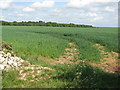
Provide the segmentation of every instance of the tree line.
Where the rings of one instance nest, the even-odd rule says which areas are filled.
[[[11,22],[4,21],[0,21],[0,25],[13,26],[46,26],[59,27],[94,27],[91,25],[83,25],[71,23],[67,24],[60,23],[52,22],[36,21],[23,21],[19,22],[15,21]]]

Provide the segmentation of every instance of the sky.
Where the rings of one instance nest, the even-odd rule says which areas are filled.
[[[0,0],[0,20],[11,21],[41,21],[50,22],[67,23],[83,24],[96,26],[97,27],[117,27],[118,25],[118,4],[119,0],[28,0],[30,1],[26,0]]]

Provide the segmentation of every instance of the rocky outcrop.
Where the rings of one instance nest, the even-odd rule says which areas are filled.
[[[12,45],[2,41],[0,41],[0,70],[5,71],[7,71],[13,69],[20,69],[23,65],[27,64],[27,65],[31,64],[29,63],[28,62],[24,60],[19,57],[17,57],[15,53],[14,53],[12,49]]]
[[[27,63],[28,65],[28,62],[16,56],[12,56],[12,54],[8,52],[6,54],[4,51],[0,51],[0,69],[2,70],[6,70],[4,71],[11,69],[17,69],[23,65],[23,64]]]

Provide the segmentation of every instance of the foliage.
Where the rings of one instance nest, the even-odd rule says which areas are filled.
[[[120,88],[119,84],[118,83],[118,76],[120,76],[116,74],[112,74],[106,73],[99,69],[95,67],[90,66],[83,63],[77,65],[73,65],[75,66],[69,68],[69,69],[67,68],[66,72],[65,72],[57,77],[52,77],[55,79],[64,80],[62,81],[71,82],[65,86],[67,87],[65,88],[96,88],[94,89],[101,88]]]
[[[19,76],[17,71],[15,71],[3,72],[3,87],[8,88],[40,88],[86,88],[90,89],[91,88],[98,89],[102,89],[104,88],[109,89],[116,88],[120,88],[118,78],[120,75],[114,74],[112,74],[106,73],[99,69],[95,67],[92,67],[83,63],[76,65],[71,65],[67,64],[63,65],[56,65],[52,67],[56,69],[56,73],[52,72],[48,72],[51,73],[52,77],[50,78],[41,79],[41,80],[33,82],[29,82],[29,80],[24,80],[26,81],[20,80],[18,78]],[[48,73],[47,71],[46,73]]]
[[[11,22],[4,21],[0,21],[0,24],[10,26],[46,26],[59,27],[94,27],[91,25],[82,25],[70,23],[71,24],[65,24],[53,22],[49,22],[37,21],[39,22],[35,21],[37,22],[33,21],[27,21],[29,22],[25,21],[19,22],[15,21]]]

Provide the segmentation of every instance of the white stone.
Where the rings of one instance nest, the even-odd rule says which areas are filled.
[[[20,58],[18,57],[14,57],[15,62],[16,61],[19,61]]]
[[[16,68],[18,65],[15,61],[13,64]]]
[[[0,58],[1,57],[4,55],[0,54]]]
[[[7,54],[4,54],[3,57],[7,57]]]
[[[9,58],[12,60],[14,60],[14,57]]]
[[[7,55],[7,57],[11,57],[11,53],[8,52]]]
[[[20,62],[23,63],[25,61],[21,59],[20,58]]]
[[[6,51],[5,47],[3,50],[4,51]]]
[[[5,54],[2,50],[0,53],[3,54]]]
[[[7,62],[9,65],[12,65],[14,62],[11,60]]]
[[[7,65],[7,61],[6,59],[3,63],[2,61],[2,65]]]
[[[11,67],[8,65],[6,65],[4,69],[9,70]]]
[[[20,75],[23,71],[24,70],[20,70]]]
[[[4,57],[0,57],[0,63],[3,63],[6,59]]]
[[[12,54],[8,52],[6,55],[4,52],[5,51],[0,51],[0,69],[2,70],[6,70],[4,71],[11,69],[9,68],[13,67],[13,69],[21,68],[18,66],[21,66],[23,62],[25,62],[24,60],[16,56],[16,57],[10,55]],[[31,68],[34,69],[34,67]],[[26,62],[26,63],[27,63],[28,62]]]
[[[0,63],[0,69],[3,70],[4,70],[5,66],[6,65],[1,65]]]

